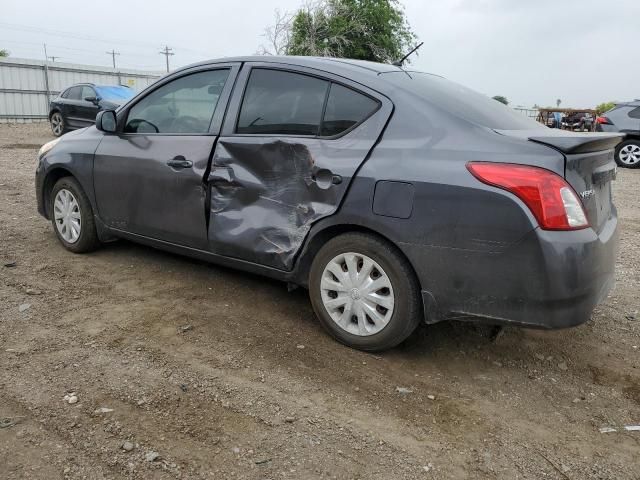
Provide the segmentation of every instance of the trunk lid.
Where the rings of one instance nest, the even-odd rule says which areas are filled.
[[[560,151],[565,156],[565,179],[574,189],[581,199],[588,219],[593,229],[599,233],[606,222],[611,216],[613,207],[611,182],[616,178],[617,171],[614,156],[614,147],[624,139],[624,134],[612,133],[581,133],[550,129],[536,129],[534,130],[502,130],[496,132],[501,134],[524,139],[545,145]]]

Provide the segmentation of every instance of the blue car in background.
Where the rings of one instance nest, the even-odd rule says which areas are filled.
[[[54,136],[60,136],[68,131],[89,126],[95,123],[96,114],[102,110],[114,109],[125,103],[134,96],[135,92],[127,86],[117,85],[97,85],[90,83],[81,83],[69,87],[63,91],[50,103],[49,119]]]

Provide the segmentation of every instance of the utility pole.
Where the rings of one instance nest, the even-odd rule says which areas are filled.
[[[107,54],[112,56],[113,68],[116,69],[116,63],[115,59],[116,55],[120,56],[120,53],[112,49],[112,51],[110,51],[104,52]]]
[[[169,72],[169,56],[171,56],[175,54],[171,51],[174,50],[165,45],[164,50],[159,52],[160,54],[165,55],[166,59],[166,71]]]
[[[44,72],[44,77],[46,92],[46,99],[45,106],[47,112],[50,106],[49,103],[50,103],[51,93],[49,84],[48,67],[48,58],[46,44],[43,42],[45,60],[43,72]]]

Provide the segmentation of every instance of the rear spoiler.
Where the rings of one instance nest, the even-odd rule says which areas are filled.
[[[594,133],[574,132],[555,129],[546,129],[542,128],[533,130],[494,130],[499,134],[528,140],[550,146],[566,154],[574,154],[596,152],[615,148],[624,138],[626,134],[620,133]]]

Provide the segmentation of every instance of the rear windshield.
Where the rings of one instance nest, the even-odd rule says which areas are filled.
[[[418,72],[398,72],[384,73],[383,78],[402,89],[409,91],[432,104],[454,115],[479,125],[498,130],[527,130],[546,127],[505,105],[491,98],[476,92],[463,86],[435,75]]]
[[[102,99],[109,101],[117,101],[121,103],[124,101],[128,100],[134,96],[133,90],[127,87],[121,86],[96,86],[95,88]]]

